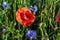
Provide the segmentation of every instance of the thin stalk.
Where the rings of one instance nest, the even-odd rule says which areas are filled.
[[[30,40],[33,40],[31,37]]]
[[[42,39],[40,40],[43,40],[43,35],[44,37],[43,30],[40,26],[41,33],[42,35]]]

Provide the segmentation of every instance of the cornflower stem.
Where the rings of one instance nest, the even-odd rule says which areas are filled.
[[[30,40],[33,40],[31,37]]]
[[[25,26],[23,26],[22,33],[23,33],[22,38],[22,40],[25,33]]]

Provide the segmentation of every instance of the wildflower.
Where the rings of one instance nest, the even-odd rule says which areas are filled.
[[[34,12],[35,13],[36,13],[38,9],[37,5],[31,5],[30,10]]]
[[[56,18],[56,22],[60,22],[60,14],[57,14]]]
[[[4,9],[8,9],[9,7],[9,3],[5,2],[4,1],[2,5]]]
[[[20,8],[22,9],[18,9],[18,11],[16,13],[16,18],[18,22],[19,22],[24,26],[29,26],[34,22],[35,18],[35,17],[29,9],[25,7]]]
[[[31,39],[32,39],[36,38],[37,34],[34,30],[28,30],[26,34],[27,37]]]

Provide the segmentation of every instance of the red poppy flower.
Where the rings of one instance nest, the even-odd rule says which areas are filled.
[[[56,22],[60,22],[60,14],[57,14],[56,18]]]
[[[24,7],[20,9],[18,9],[18,11],[16,13],[16,18],[18,22],[19,22],[24,26],[29,26],[34,22],[35,18],[35,17],[28,8]]]

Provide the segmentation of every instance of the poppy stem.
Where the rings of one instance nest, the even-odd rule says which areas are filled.
[[[23,27],[23,32],[25,32],[25,27]]]
[[[18,28],[20,31],[20,23],[18,23],[19,28]]]

